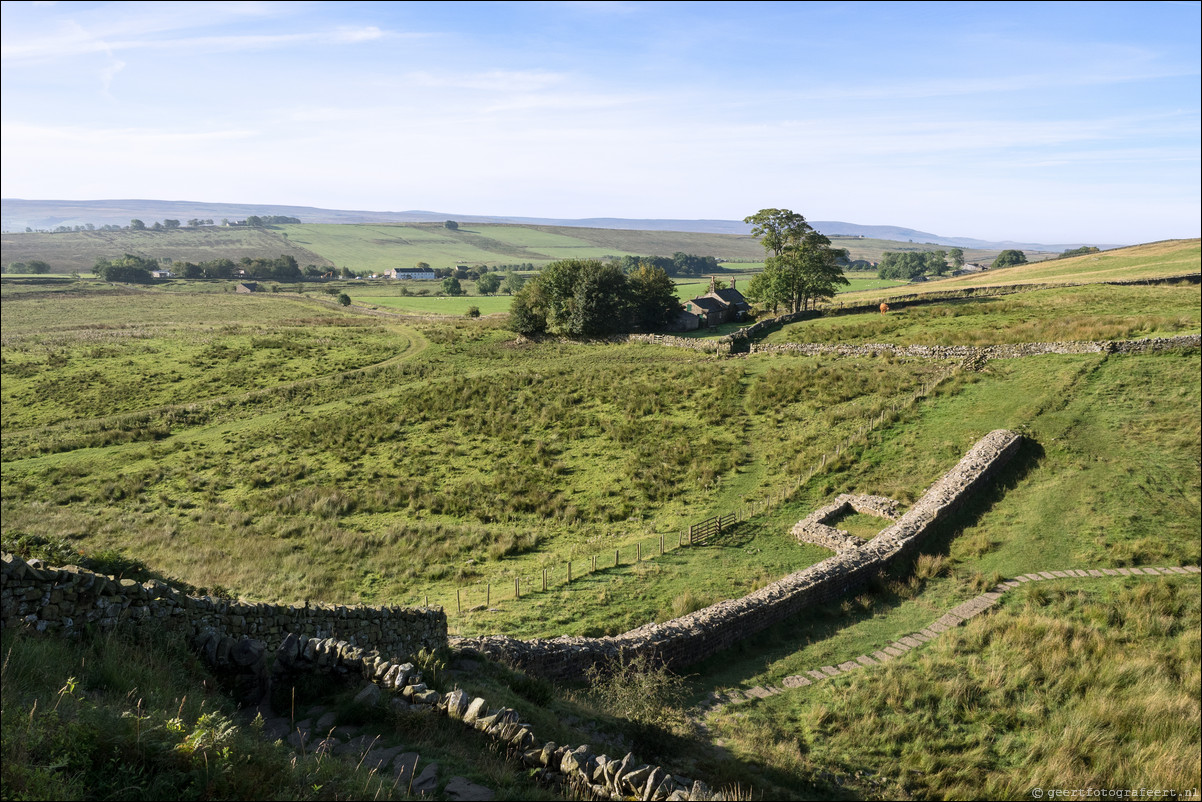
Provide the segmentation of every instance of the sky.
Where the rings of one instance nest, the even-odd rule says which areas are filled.
[[[762,208],[788,208],[811,219],[903,226],[937,234],[999,240],[1120,244],[1199,236],[1202,217],[1200,2],[1077,3],[377,2],[3,2],[0,35],[2,50],[0,195],[6,198],[79,200],[127,198],[297,205],[341,209],[569,218],[741,219]]]

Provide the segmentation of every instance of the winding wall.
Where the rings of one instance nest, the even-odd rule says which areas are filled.
[[[627,656],[646,655],[676,668],[696,663],[806,608],[843,596],[897,559],[911,554],[927,533],[1008,462],[1021,445],[1022,435],[999,429],[978,440],[954,468],[932,485],[907,513],[859,549],[842,552],[739,599],[728,600],[662,624],[649,624],[617,636],[598,638],[564,637],[527,641],[501,636],[450,639],[451,645],[463,651],[476,652],[514,664],[531,673],[554,679],[577,679],[591,666]]]
[[[356,645],[369,645],[385,655],[400,658],[447,645],[447,618],[441,609],[320,605],[283,605],[190,596],[168,585],[152,580],[143,584],[129,579],[116,579],[75,566],[41,568],[5,553],[0,566],[0,627],[20,627],[69,634],[89,626],[108,628],[123,622],[157,621],[170,628],[180,629],[190,636],[209,630],[234,638],[249,637],[276,649],[290,632],[317,638],[337,638]]]

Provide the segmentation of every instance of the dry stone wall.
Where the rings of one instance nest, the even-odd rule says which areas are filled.
[[[0,573],[0,627],[30,627],[37,630],[69,634],[88,626],[106,628],[125,622],[155,621],[193,636],[210,630],[232,638],[255,638],[275,648],[291,633],[301,633],[316,638],[337,638],[355,644],[368,644],[385,654],[400,658],[447,645],[447,618],[441,609],[320,605],[283,605],[190,596],[168,585],[152,580],[145,583],[98,574],[76,566],[50,568],[32,565],[12,555],[4,553]]]
[[[1000,359],[1049,354],[1115,353],[1121,354],[1149,353],[1202,347],[1202,335],[1184,335],[1176,337],[1113,341],[1075,341],[979,346],[942,346],[912,345],[904,346],[881,343],[857,345],[814,343],[750,344],[750,353],[789,353],[805,355],[872,356],[889,355],[914,358],[935,359]]]
[[[956,466],[930,487],[909,511],[858,549],[845,551],[769,585],[742,598],[723,601],[664,624],[649,624],[614,637],[594,638],[567,637],[525,641],[502,636],[451,639],[451,645],[463,651],[479,653],[514,664],[531,673],[554,679],[579,679],[588,667],[636,655],[645,655],[675,668],[690,665],[720,652],[743,639],[809,607],[841,597],[899,558],[909,556],[935,524],[942,520],[1007,463],[1020,447],[1022,435],[998,429],[979,440]]]
[[[897,520],[899,505],[895,500],[880,496],[841,494],[830,504],[812,513],[793,527],[791,534],[801,542],[807,542],[837,551],[860,548],[866,541],[856,537],[847,532],[829,525],[829,521],[849,511],[872,515],[890,520]]]

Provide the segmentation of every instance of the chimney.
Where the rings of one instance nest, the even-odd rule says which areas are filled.
[[[730,288],[733,290],[736,290],[736,279],[732,277],[731,280],[731,284]]]
[[[709,288],[709,293],[711,294],[716,293],[716,277],[711,275],[711,280]]]

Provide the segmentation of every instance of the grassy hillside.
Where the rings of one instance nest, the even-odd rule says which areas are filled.
[[[55,273],[90,272],[97,260],[118,258],[127,253],[164,260],[201,262],[225,257],[237,262],[244,257],[276,258],[282,254],[292,255],[301,266],[332,267],[333,263],[287,238],[279,228],[223,228],[222,227],[163,231],[108,231],[49,233],[3,233],[1,260],[5,265],[39,259],[48,262]]]
[[[753,265],[762,262],[765,253],[759,242],[748,236],[700,233],[521,225],[462,224],[457,230],[448,230],[440,223],[311,224],[252,229],[217,227],[163,231],[106,231],[50,233],[4,233],[1,260],[4,264],[42,259],[58,273],[87,272],[99,258],[111,259],[129,253],[165,260],[198,262],[221,258],[294,256],[301,266],[347,267],[357,272],[381,271],[425,262],[433,266],[527,264],[541,265],[562,258],[601,258],[628,255],[670,255],[679,252],[716,257],[719,261]],[[888,250],[936,250],[939,246],[850,237],[835,237],[833,247],[848,249],[852,259],[878,260]],[[992,260],[997,251],[966,251],[966,259]]]
[[[952,291],[974,288],[1036,283],[1091,283],[1197,274],[1202,263],[1202,240],[1172,240],[1136,246],[1065,259],[1056,259],[913,284],[885,291],[866,293],[862,296],[850,295],[840,301],[853,303],[916,293]]]
[[[126,291],[91,282],[47,284],[0,283],[0,463],[0,533],[6,545],[31,535],[88,553],[119,551],[191,584],[269,600],[442,604],[456,633],[609,634],[748,592],[830,553],[787,536],[794,523],[841,492],[882,494],[909,505],[990,429],[1018,429],[1029,441],[992,490],[976,498],[926,544],[925,554],[849,598],[784,623],[694,669],[687,688],[696,700],[715,690],[772,683],[806,668],[853,659],[919,627],[1005,576],[1053,568],[1198,563],[1202,511],[1200,353],[1054,355],[991,361],[978,370],[927,360],[756,355],[733,359],[636,344],[518,343],[493,320],[399,318],[334,304],[325,293],[240,296],[161,289]],[[1007,600],[1003,611],[881,669],[714,715],[710,737],[673,726],[628,729],[676,767],[713,783],[751,783],[766,796],[964,798],[987,788],[989,796],[1023,797],[1025,781],[1196,784],[1198,746],[1197,579],[1186,578],[1144,591],[1132,580],[1080,591],[1070,584]],[[1198,332],[1202,299],[1197,285],[1086,286],[814,320],[783,329],[778,336],[801,341],[986,343]],[[1197,271],[1197,242],[1116,252],[1109,277]],[[757,511],[736,529],[707,545],[679,546],[688,523],[737,509]],[[1050,264],[1062,280],[1092,273],[1080,258]],[[1140,719],[1115,731],[1102,726],[1126,712]],[[540,711],[556,693],[548,686],[536,686]],[[1070,722],[1084,722],[1080,737],[1065,738]]]

